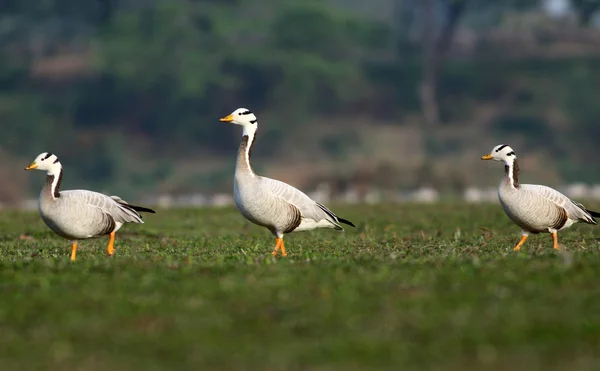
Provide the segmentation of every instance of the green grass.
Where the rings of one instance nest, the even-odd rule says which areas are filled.
[[[160,211],[155,215],[146,215],[146,225],[127,225],[117,235],[115,257],[105,257],[107,238],[81,241],[76,263],[69,262],[70,243],[49,231],[36,214],[0,211],[0,370],[33,369],[60,370],[382,370],[591,370],[600,368],[600,227],[579,224],[558,234],[564,250],[554,252],[550,235],[531,236],[519,253],[511,251],[521,231],[508,220],[498,205],[474,206],[451,204],[428,206],[406,205],[378,207],[355,206],[333,208],[342,216],[358,224],[342,233],[325,230],[286,235],[287,258],[271,257],[274,239],[267,230],[246,222],[234,209]]]

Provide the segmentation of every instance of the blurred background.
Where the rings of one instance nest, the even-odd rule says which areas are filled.
[[[600,197],[600,166],[598,159],[600,105],[596,95],[600,82],[600,0],[45,0],[1,0],[0,7],[0,203],[5,206],[32,205],[44,180],[44,174],[22,171],[41,152],[57,153],[65,169],[63,187],[92,189],[154,204],[173,205],[179,204],[230,203],[235,159],[241,128],[217,121],[238,107],[250,108],[259,118],[259,130],[252,161],[257,173],[289,182],[320,199],[352,202],[414,199],[424,201],[458,197],[469,201],[496,200],[495,188],[503,174],[502,165],[479,160],[497,143],[511,144],[520,159],[523,182],[539,182],[568,189],[571,194]]]

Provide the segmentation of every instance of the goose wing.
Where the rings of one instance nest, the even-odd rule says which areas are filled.
[[[111,197],[97,192],[85,190],[71,190],[67,191],[61,191],[60,196],[67,202],[71,204],[76,204],[90,213],[97,213],[98,209],[102,213],[112,218],[115,222],[124,223],[128,222],[143,223],[142,219],[139,213],[126,203],[116,196]]]
[[[567,213],[568,218],[575,220],[582,221],[591,224],[597,224],[588,210],[583,205],[572,200],[560,192],[552,188],[541,185],[533,185],[525,184],[520,186],[528,192],[533,193],[552,203],[558,207],[563,208]]]
[[[284,182],[269,178],[261,177],[260,180],[261,184],[265,191],[274,196],[277,197],[294,206],[299,210],[303,219],[311,219],[317,222],[327,220],[337,228],[342,229],[339,223],[342,222],[346,222],[351,223],[336,216],[333,212],[323,205],[313,200],[303,192],[292,186]]]

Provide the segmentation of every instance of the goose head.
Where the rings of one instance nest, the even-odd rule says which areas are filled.
[[[503,144],[494,147],[489,154],[487,154],[481,157],[482,160],[489,160],[502,161],[508,164],[513,163],[516,158],[515,152],[510,146]]]
[[[256,126],[257,122],[256,116],[249,110],[245,108],[238,108],[227,116],[220,119],[221,122],[231,123],[245,127]]]
[[[24,169],[27,170],[38,170],[47,171],[49,175],[54,175],[59,173],[62,167],[56,155],[48,152],[44,152],[39,154],[31,164]]]

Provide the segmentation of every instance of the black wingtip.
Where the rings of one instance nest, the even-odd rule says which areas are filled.
[[[348,220],[341,218],[338,217],[338,221],[341,223],[342,223],[352,226],[352,227],[356,227],[353,223]]]
[[[133,209],[139,212],[156,213],[154,210],[147,208],[139,206],[132,205],[128,204],[127,206],[128,206]]]
[[[589,210],[587,210],[588,213],[594,217],[600,218],[600,212],[593,211]]]

